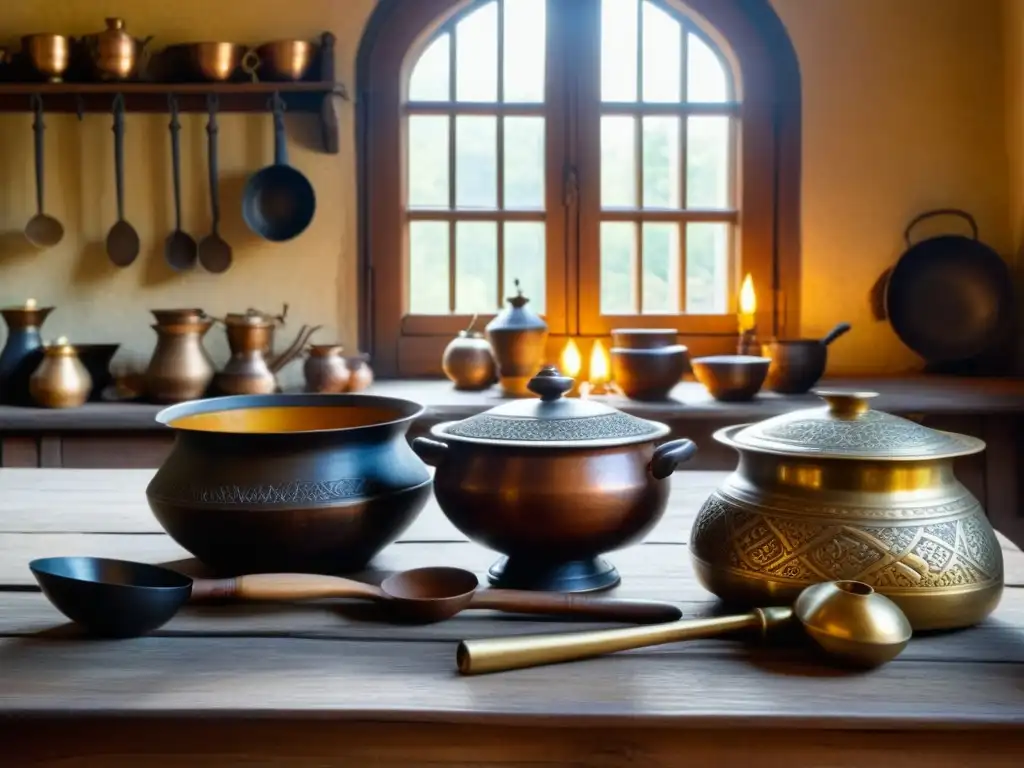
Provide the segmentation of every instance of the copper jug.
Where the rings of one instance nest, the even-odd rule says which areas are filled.
[[[83,39],[99,78],[107,80],[127,80],[136,74],[140,60],[152,36],[142,39],[136,39],[127,32],[125,22],[119,18],[107,18],[105,21],[106,29],[99,33],[87,36]]]
[[[341,393],[347,391],[351,376],[346,360],[342,354],[343,346],[336,344],[319,344],[310,346],[303,368],[305,383],[305,391],[311,393]]]
[[[32,399],[37,405],[47,408],[72,408],[80,406],[88,399],[92,386],[91,376],[79,358],[76,349],[68,343],[66,338],[62,337],[45,347],[42,361],[30,377],[29,386]]]
[[[273,354],[273,342],[274,332],[278,324],[283,324],[287,310],[286,304],[281,315],[274,316],[250,308],[245,313],[229,313],[222,321],[225,326],[231,356],[222,371],[216,374],[213,384],[219,393],[227,395],[272,394],[279,390],[276,374],[288,364],[299,357],[313,333],[321,327],[303,325],[290,345],[280,354]]]
[[[151,310],[157,321],[152,327],[157,332],[157,344],[145,373],[144,382],[145,391],[148,399],[158,403],[174,403],[204,397],[215,372],[215,367],[203,343],[203,338],[213,325],[214,320],[198,309],[178,309],[174,310]]]

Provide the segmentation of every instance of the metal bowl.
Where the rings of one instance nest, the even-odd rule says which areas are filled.
[[[229,80],[241,64],[245,49],[240,45],[228,42],[200,42],[188,44],[184,46],[190,67],[197,76],[208,81],[220,82]]]
[[[256,53],[259,59],[259,74],[262,79],[280,81],[298,81],[305,77],[313,61],[316,47],[313,43],[303,40],[281,40],[263,44],[257,48]]]
[[[412,451],[404,435],[425,407],[407,400],[369,395],[288,394],[231,396],[185,402],[161,410],[156,419],[176,432],[175,445],[145,491],[151,509],[167,534],[209,567],[234,573],[256,571],[350,572],[363,568],[383,547],[395,540],[420,512],[430,495],[431,479],[427,468]]]
[[[60,82],[69,65],[70,59],[70,41],[66,36],[57,34],[32,34],[22,37],[22,51],[26,56],[32,67],[51,82]]]
[[[652,348],[625,348],[613,347],[610,351],[611,370],[613,380],[626,396],[633,400],[644,401],[662,401],[668,399],[670,392],[680,381],[687,367],[688,349],[682,345],[674,345]]]
[[[733,402],[750,400],[760,391],[768,372],[771,361],[769,358],[743,355],[724,355],[696,358],[691,361],[691,367],[696,378],[716,400]]]

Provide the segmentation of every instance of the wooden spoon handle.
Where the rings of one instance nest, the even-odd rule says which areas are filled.
[[[387,599],[379,587],[346,578],[311,574],[286,573],[282,574],[256,574],[217,580],[196,580],[193,584],[192,599],[231,598],[247,600],[264,600],[287,601],[326,598],[359,598],[373,600],[383,600]]]
[[[603,620],[636,623],[657,623],[677,620],[683,615],[678,607],[668,603],[651,601],[598,598],[569,594],[495,589],[485,589],[476,591],[470,604],[471,608],[491,609],[503,611],[536,614],[557,614]]]

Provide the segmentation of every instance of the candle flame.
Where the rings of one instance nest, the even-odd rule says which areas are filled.
[[[591,351],[589,375],[588,379],[591,383],[598,384],[606,384],[610,379],[610,361],[609,356],[603,345],[602,341],[599,338],[594,344]]]
[[[560,357],[560,366],[564,375],[574,379],[579,376],[582,365],[582,359],[580,351],[575,341],[570,338],[567,342]]]
[[[739,295],[739,309],[742,314],[753,315],[756,311],[757,305],[756,300],[756,296],[752,279],[752,275],[748,273],[742,283]]]
[[[35,309],[37,305],[36,299],[32,298],[28,298],[25,303],[25,309]]]

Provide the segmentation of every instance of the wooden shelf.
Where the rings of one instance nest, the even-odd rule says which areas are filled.
[[[228,82],[172,82],[145,80],[121,82],[96,82],[72,81],[55,83],[49,82],[0,81],[0,112],[28,112],[32,110],[31,96],[42,96],[44,110],[48,113],[76,113],[81,117],[87,113],[108,113],[112,111],[114,96],[122,95],[127,112],[168,113],[168,97],[177,96],[179,110],[183,112],[207,112],[207,96],[214,94],[218,97],[218,112],[270,112],[270,97],[275,93],[280,95],[288,111],[318,115],[321,123],[325,151],[334,154],[338,152],[338,117],[336,100],[349,98],[346,88],[335,80],[333,61],[334,36],[327,32],[322,37],[319,57],[312,70],[316,81],[284,82],[253,82],[244,80]]]

